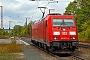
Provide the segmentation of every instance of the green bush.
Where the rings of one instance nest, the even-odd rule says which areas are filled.
[[[88,27],[85,31],[79,32],[79,40],[82,41],[90,42],[90,28]]]

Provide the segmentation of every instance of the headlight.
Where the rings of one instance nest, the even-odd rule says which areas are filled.
[[[53,35],[60,35],[60,32],[53,32]]]
[[[76,35],[76,32],[70,32],[70,35]]]
[[[56,36],[54,39],[55,40],[57,40]]]

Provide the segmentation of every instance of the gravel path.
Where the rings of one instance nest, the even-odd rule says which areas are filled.
[[[26,58],[26,60],[44,60],[46,59],[42,58],[40,54],[34,50],[30,48],[26,47],[24,47],[24,55]]]
[[[33,46],[24,46],[24,54],[26,58],[26,60],[58,60],[58,59],[54,57],[49,54],[48,54],[45,52]]]

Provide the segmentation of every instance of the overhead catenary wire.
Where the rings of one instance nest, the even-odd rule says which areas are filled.
[[[54,3],[57,2],[55,3],[64,2],[71,2],[69,1],[47,1],[47,4],[43,5],[45,6],[49,5],[50,3]],[[34,12],[30,14],[30,18],[31,17],[33,16],[34,19],[34,16],[36,14],[37,14],[38,9],[37,8],[39,7],[36,7],[35,11]],[[38,5],[40,5],[40,1],[36,1],[38,2]],[[45,2],[45,1],[44,0],[44,2]],[[48,9],[48,8],[47,7],[47,9]]]
[[[38,11],[38,6],[34,9],[36,10],[29,15],[29,16],[33,18],[32,16]],[[37,3],[39,4],[38,0]]]

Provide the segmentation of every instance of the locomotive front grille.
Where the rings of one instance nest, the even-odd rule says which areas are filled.
[[[53,42],[52,45],[55,46],[60,46],[60,42]]]
[[[52,46],[61,47],[65,47],[69,48],[71,46],[71,42],[52,42],[51,44]]]

